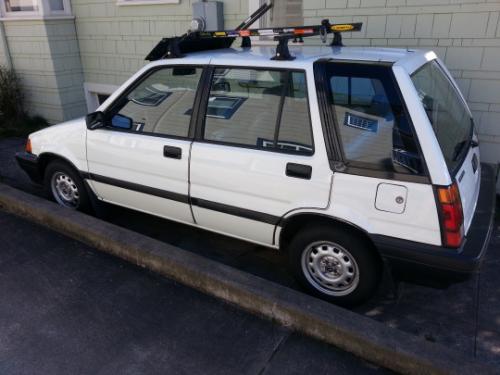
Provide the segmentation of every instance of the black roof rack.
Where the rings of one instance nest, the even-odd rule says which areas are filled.
[[[288,49],[288,43],[290,39],[296,40],[304,37],[319,36],[324,44],[328,34],[333,33],[334,37],[331,46],[343,46],[342,41],[341,32],[360,31],[362,27],[362,23],[353,23],[331,24],[328,19],[323,20],[321,25],[248,29],[248,27],[252,24],[272,7],[272,4],[264,4],[253,14],[248,19],[243,22],[234,30],[229,30],[197,32],[189,32],[179,37],[163,38],[147,56],[146,60],[153,61],[165,58],[176,58],[183,57],[185,53],[227,48],[229,48],[237,37],[242,37],[242,47],[251,47],[250,36],[259,36],[274,37],[278,42],[276,50],[276,55],[271,59],[276,60],[294,60]]]

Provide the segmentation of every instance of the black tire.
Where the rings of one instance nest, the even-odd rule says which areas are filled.
[[[343,306],[351,307],[360,304],[368,299],[373,295],[379,284],[382,272],[382,262],[370,243],[361,236],[345,229],[323,224],[319,226],[310,227],[299,232],[293,237],[288,247],[289,265],[294,275],[303,286],[312,294],[330,302]]]
[[[82,179],[78,173],[66,162],[58,160],[54,160],[49,163],[45,170],[44,177],[44,185],[47,196],[61,206],[87,213],[91,213],[91,203],[86,188]],[[66,177],[65,181],[67,185],[72,187],[73,194],[76,191],[78,195],[77,203],[74,199],[75,205],[70,205],[68,200],[68,204],[64,204],[64,200],[61,195],[58,199],[52,185],[53,178],[57,175]]]

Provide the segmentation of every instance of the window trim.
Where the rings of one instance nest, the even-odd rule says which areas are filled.
[[[132,6],[151,5],[172,4],[180,4],[180,0],[117,0],[116,3],[117,6]]]
[[[308,78],[306,69],[292,68],[268,67],[242,66],[237,65],[208,65],[207,80],[205,84],[200,104],[200,108],[196,125],[196,130],[195,141],[203,143],[240,148],[284,154],[300,156],[307,158],[314,156],[315,152],[314,133],[312,123],[309,93],[307,83]],[[229,69],[238,69],[257,70],[270,71],[287,72],[290,77],[293,72],[304,74],[306,82],[305,87],[305,97],[307,100],[307,107],[309,122],[309,128],[311,139],[312,152],[308,153],[295,152],[291,150],[284,150],[275,148],[269,149],[251,145],[240,144],[232,142],[217,141],[204,139],[205,123],[209,97],[210,97],[211,85],[215,70],[220,68]],[[283,111],[280,111],[280,115],[277,119],[281,117]],[[274,123],[274,131],[278,127]]]
[[[329,83],[325,78],[327,64],[350,64],[380,66],[387,68],[396,94],[400,101],[404,112],[407,117],[409,125],[413,133],[416,146],[423,165],[423,173],[419,175],[388,171],[370,164],[361,162],[351,161],[347,159],[344,151],[342,137],[341,139],[339,120],[331,107],[327,102],[318,102],[322,116],[322,121],[323,133],[326,129],[333,138],[328,141],[325,136],[332,171],[350,174],[383,179],[429,184],[431,183],[430,176],[426,160],[417,135],[414,124],[400,88],[399,83],[392,68],[394,63],[370,61],[342,61],[326,58],[315,61],[318,67],[314,69],[317,90],[323,92],[327,99],[331,95],[331,91],[328,87]],[[327,121],[328,117],[333,120],[334,126],[330,131]],[[326,104],[327,108],[323,108]]]
[[[200,99],[200,92],[203,84],[206,79],[205,77],[207,68],[207,66],[196,64],[174,64],[170,65],[162,65],[156,66],[144,72],[117,97],[106,108],[103,112],[106,119],[123,97],[127,96],[146,79],[157,71],[165,69],[173,69],[177,67],[189,67],[199,69],[201,69],[200,77],[196,91],[193,106],[193,112],[195,115],[191,114],[188,130],[188,136],[183,136],[169,135],[160,133],[148,132],[139,132],[132,130],[116,128],[107,125],[101,128],[102,129],[108,131],[113,131],[138,135],[158,137],[167,139],[186,140],[191,140],[194,138],[193,131],[194,124],[197,119],[197,103]]]
[[[50,19],[73,19],[72,10],[70,0],[62,0],[63,8],[65,8],[61,11],[54,11],[50,9],[50,4],[49,0],[34,0],[37,6],[38,10],[34,11],[7,11],[6,3],[5,0],[0,0],[0,20],[27,20]]]

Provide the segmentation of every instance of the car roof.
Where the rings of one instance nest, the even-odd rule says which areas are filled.
[[[421,65],[436,55],[431,51],[410,49],[367,47],[341,47],[319,46],[294,46],[290,44],[290,52],[296,59],[289,61],[272,61],[271,59],[275,54],[276,46],[255,46],[251,48],[232,48],[189,53],[184,59],[191,57],[196,58],[210,58],[210,64],[217,65],[224,65],[234,63],[239,65],[244,64],[250,66],[255,64],[260,66],[285,65],[288,67],[304,68],[319,59],[328,59],[342,61],[357,61],[384,62],[409,67],[408,71],[411,73],[417,67]]]

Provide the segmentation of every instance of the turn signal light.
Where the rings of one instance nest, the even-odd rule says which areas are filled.
[[[25,145],[25,151],[28,153],[32,153],[32,147],[30,138],[28,138]]]
[[[437,196],[439,205],[442,236],[444,246],[454,248],[460,247],[464,236],[464,219],[463,212],[459,190],[456,182],[447,187],[437,187]]]

